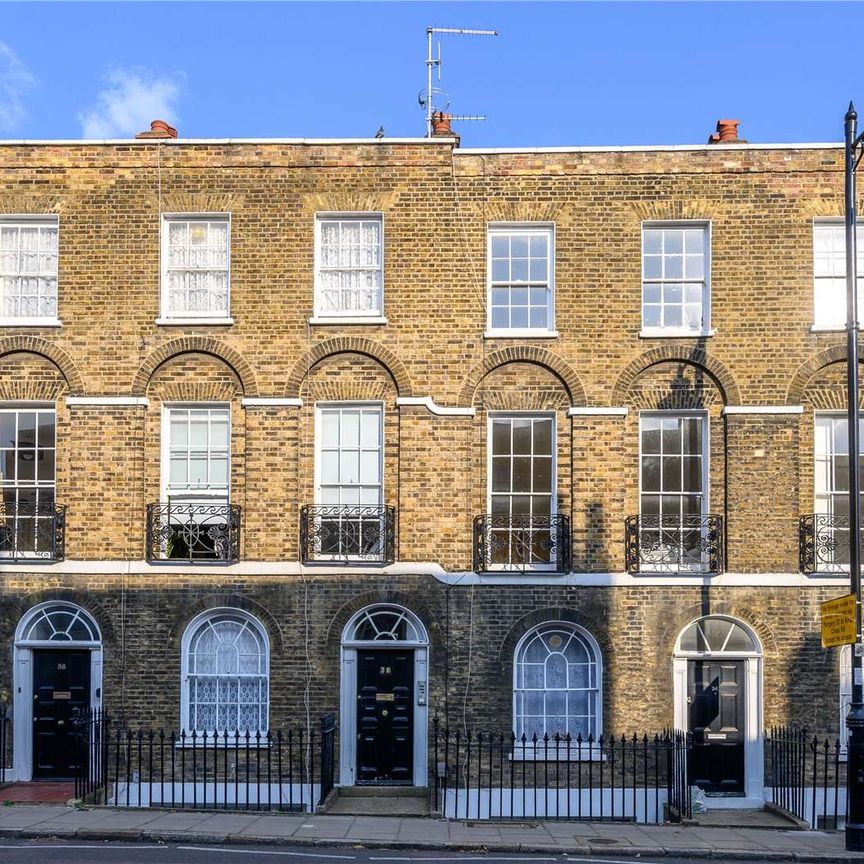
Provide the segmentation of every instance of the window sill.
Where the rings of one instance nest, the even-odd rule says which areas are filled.
[[[11,317],[9,318],[0,318],[0,327],[35,327],[58,328],[63,326],[63,322],[57,318],[17,318]]]
[[[500,330],[486,330],[484,333],[484,339],[508,339],[512,338],[521,339],[527,338],[532,339],[555,339],[559,337],[558,330],[538,330],[527,328],[522,329]]]
[[[538,743],[537,754],[533,753],[533,748],[526,748],[527,752],[523,753],[515,751],[507,755],[511,762],[530,762],[545,763],[566,762],[570,763],[587,762],[607,762],[607,756],[596,748],[589,751],[588,746],[583,743],[582,753],[579,753],[579,747],[571,742],[570,753],[560,751],[561,744],[559,747],[559,753],[555,754],[553,746],[550,745],[548,756]]]
[[[308,319],[308,324],[315,326],[366,325],[379,326],[388,324],[388,319],[383,316],[349,316],[341,317],[337,316],[329,317],[325,317],[313,316]]]
[[[215,318],[173,318],[159,317],[155,320],[155,324],[159,326],[230,326],[235,323],[233,317]]]
[[[710,329],[698,331],[680,328],[642,328],[639,334],[640,338],[702,338],[715,336],[716,329]]]
[[[185,742],[178,740],[174,743],[174,750],[201,750],[205,748],[209,750],[218,749],[222,750],[232,748],[247,749],[247,743],[243,735],[238,738],[229,736],[227,742],[223,736],[219,736],[219,740],[214,744],[211,732],[205,744],[200,735],[196,735],[196,739],[193,744],[191,737],[191,733],[187,733]],[[267,732],[262,732],[260,742],[250,733],[248,749],[256,749],[263,750],[269,748],[274,739],[268,742],[266,736]]]

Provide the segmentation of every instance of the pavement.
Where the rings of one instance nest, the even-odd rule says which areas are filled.
[[[52,805],[13,805],[0,807],[0,838],[144,841],[148,842],[288,846],[312,846],[399,849],[472,850],[485,853],[503,852],[550,853],[583,856],[635,857],[820,862],[864,861],[860,853],[845,853],[843,832],[688,826],[637,825],[628,823],[446,821],[427,818],[287,814],[277,813],[189,811],[95,807],[80,808]]]

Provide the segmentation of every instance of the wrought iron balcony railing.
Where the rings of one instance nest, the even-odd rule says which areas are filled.
[[[724,571],[724,537],[722,517],[714,515],[648,515],[641,514],[626,518],[625,529],[625,565],[629,573],[719,573]]]
[[[845,574],[849,572],[849,517],[829,514],[807,514],[799,518],[799,565],[802,573],[828,573]]]
[[[571,536],[569,519],[566,515],[538,516],[495,514],[483,514],[475,517],[473,527],[473,564],[475,572],[494,571],[514,572],[537,571],[567,573],[571,567]]]
[[[240,506],[225,504],[157,503],[147,505],[147,560],[152,562],[165,561],[195,563],[233,563],[239,561],[240,543]]]
[[[53,504],[15,503],[0,501],[0,562],[22,560],[63,561],[65,554],[65,524],[66,506]]]
[[[323,563],[329,562],[390,564],[395,560],[396,511],[394,506],[357,506],[320,505],[316,506],[302,506],[300,514],[300,534],[301,558],[304,563],[318,562]]]

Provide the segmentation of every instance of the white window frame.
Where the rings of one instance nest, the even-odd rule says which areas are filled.
[[[380,400],[353,400],[351,401],[334,401],[316,402],[315,407],[314,446],[314,505],[324,507],[373,507],[384,508],[386,502],[384,481],[385,451],[385,404]],[[322,412],[334,409],[344,409],[377,410],[379,417],[379,460],[378,464],[379,488],[378,504],[326,504],[321,502],[322,468]],[[334,556],[334,560],[364,561],[369,559],[362,555],[351,555],[347,556]],[[315,557],[320,561],[328,560],[328,554],[318,552]],[[357,482],[356,486],[370,485]],[[381,519],[387,518],[382,511]]]
[[[487,415],[487,464],[486,513],[492,516],[493,454],[493,428],[495,419],[520,419],[531,418],[551,420],[551,470],[550,493],[550,518],[558,515],[557,460],[558,456],[557,437],[557,413],[549,411],[520,411],[489,411]],[[549,564],[540,564],[521,566],[510,564],[494,564],[488,561],[485,563],[489,571],[511,572],[537,572],[556,571],[558,564],[554,558]],[[535,493],[515,493],[511,491],[508,495],[521,494],[533,495]]]
[[[54,452],[54,465],[53,480],[49,483],[39,481],[36,463],[34,466],[34,481],[22,484],[17,481],[10,483],[3,481],[0,485],[0,497],[3,497],[4,490],[13,488],[16,492],[15,498],[17,503],[19,489],[32,490],[38,494],[39,489],[52,489],[52,505],[57,506],[57,473],[58,433],[56,404],[52,402],[0,402],[0,414],[11,414],[16,416],[16,438],[15,445],[12,449],[16,454],[21,449],[28,450],[33,449],[37,455],[40,450]],[[37,447],[35,443],[33,448],[21,448],[18,439],[18,424],[17,415],[23,413],[36,413],[36,435],[33,441],[38,443],[39,414],[52,413],[54,421],[54,444],[50,447]],[[18,557],[30,560],[39,560],[38,549],[18,550]],[[38,516],[35,511],[32,518],[38,521],[49,521],[53,525],[55,517],[53,512],[48,516]],[[0,561],[13,555],[0,552]]]
[[[641,525],[642,510],[643,480],[642,462],[643,456],[642,444],[643,440],[643,417],[678,418],[696,417],[702,419],[702,501],[701,514],[703,518],[710,514],[710,418],[706,409],[661,410],[639,411],[638,444],[638,472],[639,476],[638,493],[638,511]],[[707,572],[704,567],[693,568],[694,573],[702,573]],[[647,492],[644,494],[659,494],[662,499],[663,490],[657,493],[653,492]],[[685,567],[677,572],[686,572]],[[643,572],[652,572],[646,568]],[[642,530],[640,526],[640,535]]]
[[[230,212],[196,212],[192,213],[172,212],[165,212],[160,215],[160,314],[156,321],[157,325],[229,325],[234,323],[231,316],[232,217]],[[170,259],[168,223],[172,222],[193,222],[197,221],[224,222],[227,228],[226,299],[226,309],[222,312],[195,312],[171,313],[169,302],[169,263]]]
[[[0,304],[0,327],[59,327],[63,325],[59,317],[60,291],[59,267],[60,259],[60,222],[58,216],[49,214],[1,214],[0,219],[0,227],[31,227],[36,226],[55,227],[57,231],[57,250],[56,299],[57,313],[53,316],[5,316]]]
[[[385,287],[386,245],[384,212],[378,211],[321,211],[314,214],[314,258],[313,317],[308,320],[312,324],[386,324],[385,310]],[[322,285],[320,276],[322,263],[321,248],[321,229],[322,223],[331,220],[376,221],[380,223],[380,264],[381,284],[377,309],[365,311],[361,310],[335,311],[322,309],[321,300]]]
[[[486,227],[486,298],[487,316],[485,338],[555,338],[559,335],[555,327],[555,283],[556,227],[554,222],[489,222]],[[546,236],[548,244],[547,278],[548,288],[547,322],[544,328],[527,327],[523,328],[509,328],[492,327],[492,292],[493,288],[492,269],[492,238],[497,235],[510,235],[512,234],[526,234],[530,236]],[[524,285],[530,291],[530,279]]]
[[[711,311],[712,299],[711,280],[712,258],[712,224],[710,220],[646,220],[641,223],[640,232],[640,337],[645,338],[669,338],[713,336],[716,331],[711,328]],[[652,229],[702,229],[704,233],[704,283],[702,305],[702,322],[700,328],[654,326],[646,327],[644,323],[644,309],[645,305],[644,286],[646,281],[645,272],[645,232]],[[651,282],[662,285],[664,280],[651,279]],[[669,281],[685,283],[683,279]]]
[[[265,704],[265,719],[264,728],[260,730],[262,747],[267,745],[266,736],[269,729],[269,717],[271,682],[270,642],[266,629],[258,618],[242,609],[233,607],[214,607],[195,616],[186,627],[181,642],[181,696],[180,705],[181,727],[186,730],[187,738],[185,742],[178,741],[176,746],[203,746],[204,742],[199,739],[192,743],[190,737],[192,730],[199,734],[205,730],[191,728],[191,714],[189,656],[192,639],[204,622],[215,617],[226,616],[244,620],[249,626],[257,632],[263,643],[265,672],[251,677],[266,679],[267,686],[267,698]],[[239,738],[233,733],[238,730],[219,730],[220,734],[216,746],[224,745],[226,741],[230,745],[236,740],[245,745],[245,730],[240,730],[241,734]],[[250,746],[255,746],[257,742],[257,735],[250,729]],[[208,746],[213,747],[212,729],[208,729]]]
[[[192,402],[169,402],[162,405],[161,432],[161,459],[160,494],[162,503],[169,503],[170,479],[170,419],[173,410],[226,410],[228,418],[228,465],[227,488],[225,492],[210,489],[190,490],[184,494],[173,496],[170,500],[179,504],[218,503],[230,504],[231,494],[232,430],[231,403],[215,402],[200,403]]]
[[[513,654],[512,691],[512,710],[513,732],[517,736],[511,759],[536,761],[540,759],[552,761],[556,759],[553,739],[550,744],[548,755],[542,745],[542,738],[538,735],[538,752],[534,753],[529,738],[523,753],[518,708],[518,694],[530,688],[518,687],[521,657],[527,645],[539,632],[549,628],[568,629],[586,648],[594,667],[594,687],[583,688],[593,694],[593,711],[594,729],[583,736],[581,749],[573,737],[568,754],[565,742],[559,746],[557,761],[594,761],[604,758],[596,743],[591,747],[588,741],[589,734],[593,734],[595,741],[603,731],[603,656],[598,642],[590,631],[571,621],[553,620],[543,622],[531,628],[519,639]],[[565,688],[565,695],[570,692],[570,688]],[[524,713],[522,719],[524,730]]]
[[[817,320],[819,304],[818,296],[819,278],[816,274],[816,236],[819,229],[824,227],[839,228],[843,229],[845,224],[843,218],[815,218],[812,223],[811,238],[812,242],[811,253],[811,262],[813,281],[811,331],[816,332],[845,330],[846,324],[845,249],[845,234],[843,244],[843,275],[844,282],[842,312],[842,317],[837,323],[827,320]],[[859,225],[857,230],[858,270],[858,295],[859,309],[864,308],[864,244],[864,226]]]

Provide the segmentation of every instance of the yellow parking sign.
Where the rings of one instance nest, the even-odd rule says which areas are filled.
[[[855,643],[857,638],[856,629],[856,594],[851,594],[826,601],[821,604],[821,633],[822,647],[826,648]]]

